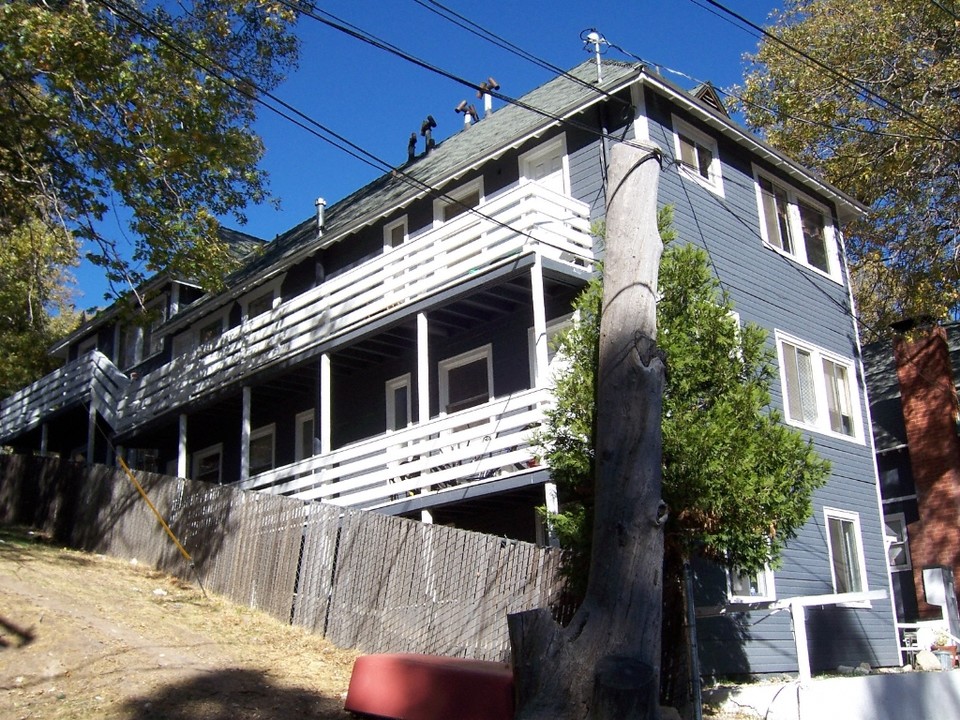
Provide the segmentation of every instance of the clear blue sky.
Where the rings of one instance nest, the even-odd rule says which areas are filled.
[[[553,65],[567,70],[589,57],[580,38],[582,31],[594,27],[612,43],[662,68],[667,78],[684,87],[693,87],[695,81],[668,71],[674,70],[722,88],[742,80],[742,55],[757,48],[756,33],[745,31],[701,0],[440,0],[441,4]],[[481,106],[468,88],[352,38],[308,18],[301,18],[297,30],[302,42],[299,69],[273,93],[286,102],[384,160],[398,166],[406,160],[407,140],[429,113],[438,121],[435,138],[441,140],[462,127],[462,117],[452,110],[462,98]],[[445,21],[416,0],[317,0],[319,8],[457,76],[479,83],[490,75],[501,84],[501,93],[516,98],[551,78],[551,72]],[[346,154],[263,108],[257,126],[267,148],[264,165],[270,174],[272,192],[280,200],[280,210],[267,206],[249,207],[246,227],[226,217],[223,223],[269,240],[313,214],[315,198],[322,195],[330,205],[378,176],[381,172]],[[99,269],[85,265],[75,273],[81,295],[77,300],[78,308],[99,304],[106,288]],[[725,0],[724,5],[760,25],[768,25],[768,14],[781,5],[773,0]],[[117,222],[105,224],[105,231],[122,238]],[[608,47],[606,58],[628,60],[632,59]]]

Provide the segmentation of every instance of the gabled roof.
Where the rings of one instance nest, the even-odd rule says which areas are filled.
[[[436,193],[433,189],[441,187],[594,105],[610,98],[638,81],[667,96],[706,123],[757,153],[802,184],[813,187],[838,205],[842,219],[861,214],[865,208],[850,197],[816,178],[813,174],[733,122],[722,107],[701,100],[657,75],[649,74],[643,65],[606,60],[603,66],[603,81],[598,85],[594,60],[588,60],[564,74],[556,77],[520,98],[516,104],[509,104],[439,143],[433,151],[389,172],[326,209],[322,236],[318,232],[316,215],[312,216],[276,238],[259,257],[232,275],[227,282],[230,291],[201,300],[169,324],[167,329],[173,330],[252,289],[256,284],[284,272],[294,264],[323,248],[345,239],[357,230],[397,211],[419,198]]]

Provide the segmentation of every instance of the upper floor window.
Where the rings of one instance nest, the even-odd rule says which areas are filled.
[[[681,173],[691,178],[708,189],[722,196],[723,188],[720,160],[716,141],[674,115],[672,120],[674,131],[674,149]]]
[[[407,216],[405,215],[400,218],[384,226],[384,251],[400,246],[408,239],[408,231]]]
[[[825,507],[824,512],[827,532],[827,540],[834,592],[839,593],[865,592],[868,588],[859,518],[857,513]]]
[[[519,159],[520,177],[523,182],[534,182],[559,194],[569,195],[569,187],[565,136],[561,134],[555,138],[549,140],[522,154]]]
[[[223,317],[218,317],[204,322],[197,328],[197,340],[200,345],[216,340],[223,333]]]
[[[222,483],[222,461],[223,447],[221,443],[208,447],[196,452],[193,457],[193,466],[192,479],[194,480],[219,484]]]
[[[764,241],[770,247],[836,280],[840,281],[840,267],[833,227],[826,209],[814,201],[768,176],[757,173],[757,189],[761,218],[761,234]]]
[[[443,361],[439,362],[440,400],[441,414],[447,414],[456,412],[487,402],[493,395],[492,346],[488,344],[479,348]]]
[[[434,200],[434,214],[435,224],[441,224],[468,212],[482,203],[484,198],[482,176],[457,188],[445,191],[443,196]]]
[[[859,406],[859,395],[852,361],[832,354],[777,332],[777,344],[785,411],[787,422],[824,433],[860,439]]]
[[[274,292],[272,289],[251,298],[245,305],[244,318],[248,320],[270,311],[274,305]]]

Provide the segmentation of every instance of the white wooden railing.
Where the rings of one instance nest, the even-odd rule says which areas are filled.
[[[461,412],[355,443],[327,454],[313,457],[254,476],[238,487],[362,508],[377,508],[415,496],[438,493],[450,488],[482,483],[520,473],[531,472],[537,461],[531,442],[532,431],[542,422],[544,405],[551,400],[547,390],[527,390]]]
[[[537,252],[561,262],[588,267],[593,258],[588,205],[530,183],[510,189],[479,206],[486,218],[468,212],[344,273],[224,333],[219,339],[181,356],[134,381],[120,408],[118,430],[125,431],[135,427],[157,414],[277,363],[294,361],[320,344],[400,307],[458,283],[474,273],[511,262],[525,252]]]
[[[76,403],[89,403],[111,426],[117,423],[117,408],[119,400],[129,384],[129,379],[104,355],[98,351],[91,351],[11,395],[0,403],[0,442],[36,426],[52,415]]]

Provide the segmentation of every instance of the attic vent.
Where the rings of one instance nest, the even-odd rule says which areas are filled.
[[[462,100],[455,108],[455,112],[459,114],[462,113],[464,116],[464,125],[468,127],[474,122],[479,121],[479,116],[475,107],[473,104],[468,104],[467,100]]]
[[[494,78],[488,77],[486,81],[479,84],[478,88],[477,97],[483,100],[484,106],[484,117],[489,116],[492,111],[492,92],[499,90],[501,86]]]
[[[726,117],[730,116],[712,83],[706,82],[695,88],[692,92],[693,96],[702,103],[717,111]]]
[[[428,115],[421,125],[420,131],[420,135],[425,138],[426,150],[427,153],[431,152],[435,146],[435,142],[432,136],[432,130],[438,126],[432,115]]]
[[[324,213],[326,202],[322,197],[318,197],[315,202],[317,219],[317,236],[322,238],[324,226]]]

